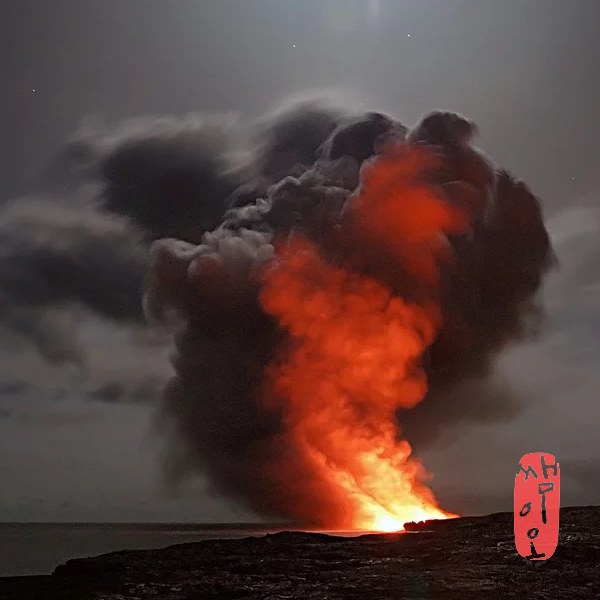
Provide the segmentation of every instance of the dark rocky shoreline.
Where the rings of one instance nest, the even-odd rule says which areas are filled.
[[[219,600],[248,599],[280,600],[403,599],[455,600],[492,599],[532,599],[572,600],[600,598],[600,507],[565,508],[561,511],[559,545],[553,557],[546,561],[534,563],[520,557],[514,547],[512,513],[434,522],[410,526],[411,533],[345,538],[312,533],[286,532],[255,538],[232,540],[211,540],[179,545],[160,550],[118,552],[91,558],[71,560],[57,568],[51,576],[0,578],[0,599],[5,600],[172,600],[194,599]]]

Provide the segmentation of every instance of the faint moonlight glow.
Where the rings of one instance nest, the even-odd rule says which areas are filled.
[[[381,0],[369,0],[368,6],[369,12],[369,16],[371,20],[378,21],[381,15]]]

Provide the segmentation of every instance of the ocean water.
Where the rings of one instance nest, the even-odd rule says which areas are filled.
[[[251,525],[218,525],[214,526],[157,524],[30,524],[0,523],[0,576],[6,576],[50,574],[56,566],[70,559],[87,557],[127,549],[143,549],[160,548],[176,544],[194,542],[209,539],[228,539],[264,535],[282,528]]]

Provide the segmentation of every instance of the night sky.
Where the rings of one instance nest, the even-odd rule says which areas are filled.
[[[557,456],[563,475],[563,504],[600,503],[600,447],[597,442],[600,384],[597,358],[600,348],[599,202],[600,76],[598,72],[600,5],[596,0],[345,0],[6,0],[0,4],[0,57],[4,119],[0,148],[0,199],[5,200],[38,190],[40,179],[65,139],[87,118],[115,121],[140,115],[181,114],[196,111],[239,111],[248,118],[257,116],[289,94],[324,90],[373,110],[387,110],[409,124],[430,108],[457,110],[479,123],[482,149],[526,181],[542,199],[562,267],[545,286],[550,320],[540,342],[512,350],[500,361],[499,374],[527,398],[527,406],[514,421],[462,428],[425,453],[425,463],[435,474],[433,487],[447,508],[467,513],[511,509],[515,467],[523,454],[540,450]],[[170,372],[163,348],[131,339],[121,329],[90,319],[81,325],[91,367],[85,375],[45,364],[29,348],[14,347],[13,340],[0,338],[0,520],[134,520],[217,521],[252,518],[221,498],[208,496],[201,481],[173,499],[161,491],[156,457],[161,447],[153,428],[150,390]],[[121,385],[127,393],[110,393]]]

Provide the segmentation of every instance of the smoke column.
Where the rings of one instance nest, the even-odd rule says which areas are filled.
[[[222,224],[195,243],[170,238],[153,244],[145,305],[147,315],[175,327],[174,375],[165,392],[159,420],[168,439],[167,472],[173,483],[194,472],[206,473],[216,490],[236,498],[258,513],[329,527],[389,530],[401,528],[405,521],[448,516],[425,485],[428,475],[411,451],[411,436],[426,442],[447,420],[461,422],[487,398],[469,396],[455,409],[445,408],[464,386],[475,385],[483,393],[496,356],[508,345],[536,334],[542,313],[535,296],[554,259],[538,201],[529,189],[471,145],[477,126],[458,114],[440,111],[426,115],[412,130],[384,115],[342,116],[310,106],[298,107],[276,116],[244,173],[248,179],[230,195]]]
[[[538,334],[544,318],[536,296],[554,259],[539,202],[530,189],[473,146],[477,125],[457,113],[435,111],[411,128],[381,113],[355,114],[322,101],[305,101],[280,108],[252,125],[230,115],[135,120],[114,128],[84,129],[71,138],[48,172],[50,194],[11,202],[0,210],[0,324],[32,342],[48,361],[84,363],[85,357],[67,317],[87,311],[128,326],[143,327],[145,317],[173,329],[175,345],[174,373],[165,390],[156,418],[166,439],[165,474],[172,485],[193,474],[207,475],[216,492],[230,496],[259,514],[328,527],[398,530],[405,521],[448,516],[427,486],[428,474],[415,455],[447,430],[469,422],[509,419],[520,409],[520,398],[494,376],[494,360],[507,346]]]

